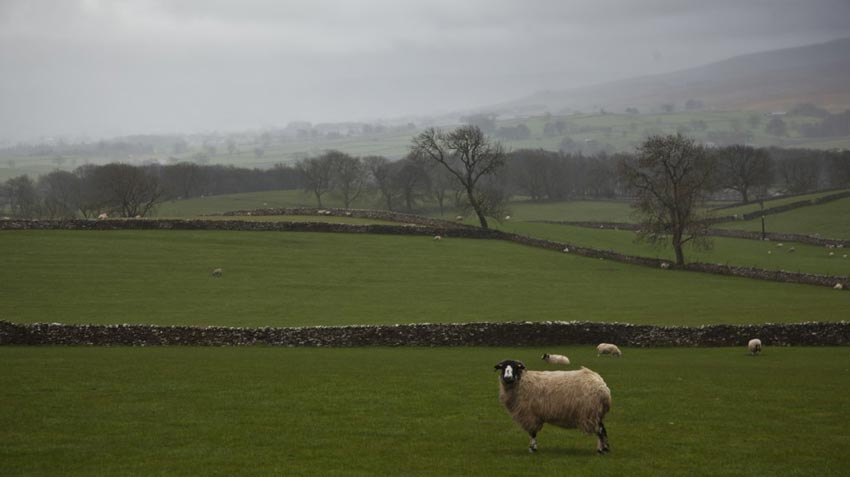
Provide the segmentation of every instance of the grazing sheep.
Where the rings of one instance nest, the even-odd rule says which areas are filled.
[[[222,268],[214,268],[211,273],[213,277],[218,278],[222,276],[223,270]]]
[[[762,344],[760,340],[761,339],[751,339],[748,343],[748,349],[750,353],[750,354],[754,356],[760,353],[762,349]]]
[[[433,239],[436,241],[438,241],[442,240],[442,237],[439,235],[435,235]]]
[[[777,243],[776,246],[779,247],[783,247],[783,243]]]
[[[552,364],[556,364],[569,365],[570,361],[568,357],[558,354],[543,354],[542,359],[548,363]]]
[[[106,213],[100,213],[97,218],[99,220],[109,219],[108,218],[108,214]]]
[[[612,356],[621,357],[622,353],[620,349],[616,345],[607,343],[600,343],[597,347],[597,356],[611,354]]]
[[[454,218],[458,221],[462,221],[463,219],[463,217],[459,215]]]
[[[838,284],[837,282],[833,288],[837,290],[843,290],[844,287],[842,283],[838,282]]]
[[[834,252],[829,252],[828,255],[829,257],[833,257],[835,255]]]
[[[495,365],[495,369],[500,371],[500,386],[499,399],[516,423],[530,435],[529,451],[534,453],[537,449],[536,436],[546,422],[563,428],[576,429],[597,436],[597,452],[603,454],[610,451],[607,435],[603,420],[611,405],[611,395],[609,389],[600,375],[584,367],[576,371],[527,371],[522,361],[506,360]]]
[[[511,216],[510,215],[506,215],[505,218],[505,220],[510,220],[511,218]]]
[[[563,251],[564,253],[568,253],[570,252],[569,248],[564,248]]]
[[[662,262],[660,265],[661,268],[664,269],[669,269],[670,267],[670,263],[666,262]]]

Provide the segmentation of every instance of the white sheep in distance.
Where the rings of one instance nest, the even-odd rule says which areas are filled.
[[[499,399],[516,423],[530,435],[529,452],[537,451],[537,434],[546,423],[569,429],[577,429],[597,436],[597,453],[604,454],[610,450],[603,419],[611,407],[611,397],[610,390],[600,375],[584,367],[576,371],[527,371],[522,361],[506,360],[495,365],[495,369],[500,371],[500,386]]]
[[[97,218],[99,220],[103,220],[108,219],[108,214],[106,213],[100,213]]]
[[[459,215],[457,216],[456,216],[455,220],[460,221],[464,220],[463,219],[463,217]]]
[[[569,365],[570,361],[568,357],[558,354],[547,354],[542,355],[541,359],[542,359],[548,363],[553,364]]]
[[[216,268],[212,270],[211,275],[216,278],[218,278],[222,276],[223,270],[222,268]]]
[[[442,240],[442,236],[440,235],[435,235],[433,238],[433,240],[438,241]]]
[[[837,282],[833,288],[836,290],[843,290],[844,287],[842,283],[841,282]]]
[[[762,349],[762,344],[760,339],[751,339],[748,343],[748,349],[750,354],[754,356],[760,353]]]
[[[621,357],[622,353],[620,349],[615,345],[608,343],[600,343],[597,347],[597,356],[611,354],[612,356]]]

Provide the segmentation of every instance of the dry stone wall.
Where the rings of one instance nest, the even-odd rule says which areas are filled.
[[[534,346],[595,345],[601,342],[609,342],[628,347],[704,347],[745,346],[749,339],[759,337],[766,346],[850,346],[850,322],[746,325],[709,325],[697,327],[677,327],[607,323],[571,322],[533,322],[389,325],[324,327],[251,328],[115,325],[18,324],[0,320],[0,345],[127,346],[244,346],[257,345],[303,347],[424,346]]]

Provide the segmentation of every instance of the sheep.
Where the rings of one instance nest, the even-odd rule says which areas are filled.
[[[769,250],[767,251],[768,255],[770,255],[773,253],[771,252],[773,251]]]
[[[760,339],[751,339],[748,343],[748,349],[750,354],[754,356],[760,353],[762,349],[762,344]]]
[[[212,270],[211,275],[216,278],[218,278],[222,276],[223,270],[222,268],[216,268]]]
[[[848,258],[848,254],[843,254],[842,257],[843,259],[847,259]]]
[[[463,217],[459,215],[455,217],[455,220],[460,221],[464,220],[463,219]]]
[[[433,240],[438,241],[442,240],[442,236],[438,235],[435,235],[433,238]]]
[[[615,345],[607,343],[600,343],[597,347],[597,356],[611,354],[612,356],[621,357],[622,353],[620,349]]]
[[[828,254],[829,257],[833,257],[835,255],[834,252],[830,251]]]
[[[670,267],[670,263],[666,262],[662,262],[660,265],[661,268],[664,269],[669,269]]]
[[[530,437],[529,452],[535,452],[537,448],[536,436],[546,422],[567,429],[577,429],[597,436],[597,452],[601,455],[607,453],[610,449],[603,419],[611,407],[611,397],[610,390],[600,375],[584,367],[576,371],[527,371],[522,361],[506,360],[495,365],[495,369],[500,371],[500,386],[499,399],[513,419]]]
[[[505,218],[505,220],[510,220],[511,218],[511,216],[510,215],[506,215]]]
[[[108,218],[108,214],[106,213],[100,213],[97,218],[99,220],[109,219]]]
[[[844,287],[842,283],[841,282],[837,282],[833,288],[836,290],[843,290]]]
[[[570,361],[568,357],[558,354],[547,354],[542,355],[541,359],[542,359],[548,363],[552,364],[556,364],[569,365]]]
[[[565,253],[569,253],[570,251],[568,247],[566,248],[564,248],[563,251]]]

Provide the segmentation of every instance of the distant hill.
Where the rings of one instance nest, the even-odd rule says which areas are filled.
[[[684,109],[687,100],[700,101],[706,109],[725,110],[786,110],[799,103],[811,103],[833,111],[850,109],[850,37],[814,45],[777,50],[740,56],[707,65],[666,74],[642,77],[560,91],[541,92],[494,108],[500,111],[530,111],[544,109],[554,113],[575,110],[588,112],[602,108],[612,112],[621,112],[626,108],[637,108],[642,112],[660,111],[663,104],[673,104],[676,110]]]

